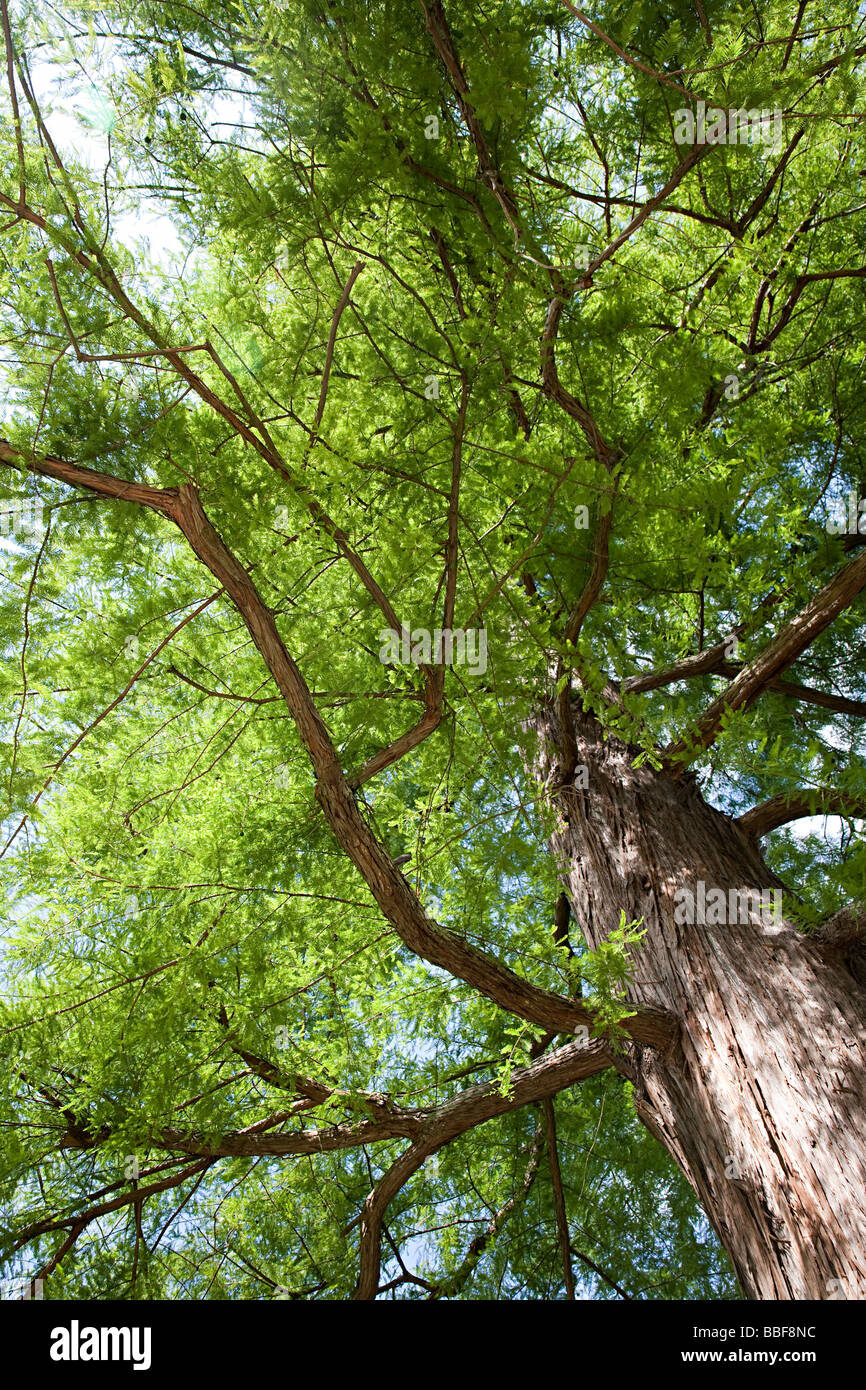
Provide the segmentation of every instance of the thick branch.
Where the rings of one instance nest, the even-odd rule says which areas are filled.
[[[405,1112],[398,1109],[388,1097],[376,1092],[347,1091],[330,1087],[315,1079],[300,1073],[288,1072],[267,1058],[251,1053],[232,1041],[229,1033],[229,1042],[233,1052],[245,1062],[252,1073],[274,1088],[302,1096],[303,1100],[294,1102],[293,1110],[307,1109],[321,1105],[335,1098],[348,1103],[359,1103],[368,1108],[374,1117],[379,1118],[387,1111],[392,1114],[412,1117],[417,1112]],[[231,1025],[225,1008],[221,1007],[218,1016],[219,1023],[228,1031]]]
[[[360,1274],[354,1297],[358,1300],[374,1300],[378,1291],[382,1226],[389,1203],[428,1156],[468,1130],[531,1101],[542,1100],[612,1065],[614,1057],[605,1043],[596,1042],[587,1046],[578,1041],[540,1058],[512,1074],[509,1094],[503,1095],[498,1082],[483,1083],[469,1089],[439,1108],[427,1123],[414,1143],[389,1168],[366,1200],[361,1221]]]
[[[721,675],[730,678],[738,676],[744,664],[723,659],[729,644],[729,638],[702,652],[691,655],[666,668],[628,679],[620,687],[623,693],[639,694],[704,675]],[[866,716],[866,701],[833,694],[781,678],[775,678],[766,685],[768,690],[839,713],[862,717]]]
[[[609,568],[609,542],[613,519],[612,504],[609,509],[601,518],[596,532],[594,546],[593,567],[583,591],[569,619],[564,632],[564,639],[566,643],[574,644],[579,636],[584,620],[600,595]]]
[[[418,1135],[429,1111],[408,1111],[401,1109],[382,1097],[379,1104],[380,1118],[287,1133],[276,1133],[256,1129],[226,1133],[213,1142],[197,1134],[188,1134],[174,1127],[164,1127],[154,1138],[153,1143],[161,1149],[211,1159],[222,1157],[248,1157],[306,1155],[358,1147],[399,1137],[412,1139]],[[278,1124],[290,1119],[295,1112],[288,1111],[269,1117],[268,1124]]]
[[[845,952],[866,942],[866,907],[862,904],[848,904],[816,928],[813,938],[820,945]]]
[[[666,749],[665,756],[670,762],[685,763],[692,760],[714,743],[729,713],[749,708],[780,673],[793,663],[861,592],[866,584],[866,553],[862,553],[841,570],[782,630],[754,660],[744,667],[721,695],[714,700],[695,725]]]
[[[779,794],[756,806],[736,819],[736,824],[748,833],[760,837],[781,826],[795,820],[814,815],[836,815],[866,818],[866,800],[844,793],[824,788]]]
[[[131,482],[49,455],[38,457],[15,447],[4,439],[0,439],[0,462],[19,471],[30,471],[112,499],[137,503],[171,517],[178,494],[176,488],[158,489]]]
[[[348,778],[351,789],[357,789],[387,767],[398,761],[423,742],[441,723],[443,711],[442,704],[441,683],[428,678],[425,688],[425,713],[413,726],[385,747],[380,749],[355,773]]]
[[[722,641],[700,652],[688,656],[668,667],[627,679],[621,685],[621,693],[643,693],[703,675],[717,673],[721,669],[729,645],[727,641]]]
[[[249,574],[227,548],[203,511],[196,489],[190,484],[164,491],[141,487],[57,460],[41,460],[40,467],[46,474],[105,496],[135,500],[171,516],[203,564],[216,577],[234,603],[285,700],[309,756],[316,778],[316,795],[339,845],[362,875],[381,910],[408,950],[469,984],[508,1011],[555,1032],[571,1033],[594,1022],[590,1012],[561,996],[535,986],[431,920],[399,870],[363,818],[326,727],[301,672],[283,644],[273,614],[262,599]],[[668,1046],[675,1033],[675,1021],[661,1010],[640,1007],[624,1026],[635,1040],[651,1046]],[[21,454],[6,445],[6,453],[17,459]]]
[[[794,682],[777,678],[770,682],[767,688],[773,692],[839,713],[861,717],[866,716],[866,701],[853,699],[828,693]],[[740,664],[726,662],[719,664],[718,673],[730,677],[737,675],[742,668]]]

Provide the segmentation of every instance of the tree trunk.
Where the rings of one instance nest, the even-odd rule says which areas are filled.
[[[558,788],[560,732],[553,708],[540,709],[533,722],[540,739],[535,766],[555,812],[550,844],[586,942],[596,948],[621,918],[642,919],[647,933],[633,953],[634,983],[628,998],[672,1011],[681,1022],[681,1039],[666,1055],[639,1045],[629,1047],[620,1067],[634,1081],[638,1115],[685,1172],[730,1257],[744,1293],[753,1299],[866,1298],[866,1027],[866,991],[838,953],[828,952],[796,931],[784,915],[771,924],[752,898],[749,912],[735,894],[783,887],[764,863],[755,840],[703,800],[693,778],[630,766],[637,750],[615,739],[604,740],[596,720],[574,709],[579,764],[587,768],[588,784]],[[699,897],[699,880],[716,905],[725,894],[727,922],[708,906],[704,921],[684,922],[682,889]]]

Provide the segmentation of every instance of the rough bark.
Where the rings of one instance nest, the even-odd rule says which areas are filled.
[[[701,881],[726,893],[782,888],[762,858],[756,840],[703,800],[693,778],[631,765],[637,750],[615,739],[605,740],[595,719],[574,709],[574,727],[580,762],[588,768],[588,790],[561,785],[558,751],[563,742],[554,706],[538,712],[536,772],[547,788],[555,816],[550,841],[577,922],[590,946],[597,947],[625,911],[628,920],[642,918],[647,933],[634,954],[633,999],[673,1013],[681,1023],[680,1042],[665,1052],[632,1045],[619,1065],[635,1082],[638,1115],[683,1169],[726,1249],[748,1299],[862,1298],[866,1283],[866,1080],[866,991],[839,955],[802,936],[784,916],[771,924],[756,910],[735,914],[747,919],[726,924],[682,923],[676,893]]]

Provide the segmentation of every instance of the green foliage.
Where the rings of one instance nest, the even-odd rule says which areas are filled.
[[[629,1036],[621,1026],[623,1020],[634,1015],[621,1005],[632,974],[632,964],[628,948],[639,944],[647,929],[639,930],[642,919],[626,923],[626,913],[621,910],[619,926],[611,929],[606,939],[595,949],[587,949],[579,960],[579,976],[591,986],[585,1002],[596,1014],[592,1033],[597,1036],[607,1035],[614,1044],[621,1046]]]
[[[608,575],[572,649],[584,702],[650,766],[720,689],[717,673],[605,704],[606,684],[663,669],[744,626],[738,660],[747,662],[849,557],[825,523],[866,480],[863,277],[800,280],[862,267],[863,212],[863,74],[849,6],[831,2],[784,60],[796,6],[704,3],[713,48],[691,3],[595,5],[592,21],[640,63],[631,64],[551,0],[444,1],[485,148],[521,213],[517,239],[418,6],[396,2],[73,0],[57,9],[21,0],[12,33],[64,167],[55,165],[19,76],[23,162],[6,93],[0,135],[0,433],[30,459],[49,454],[155,489],[194,483],[213,524],[256,583],[350,773],[415,725],[425,709],[423,672],[379,659],[384,617],[351,549],[409,627],[441,628],[460,395],[468,394],[459,480],[455,627],[486,630],[487,671],[446,670],[441,722],[432,735],[355,792],[359,808],[433,918],[537,986],[569,996],[585,981],[599,1034],[622,1043],[630,963],[644,933],[625,917],[571,965],[550,932],[558,882],[527,761],[530,710],[550,695],[566,622],[593,572],[598,522],[612,517]],[[326,825],[301,738],[238,613],[168,520],[127,500],[100,499],[24,467],[2,469],[0,507],[41,506],[44,525],[3,535],[0,589],[3,827],[0,1173],[9,1274],[46,1266],[65,1237],[46,1230],[16,1254],[14,1232],[193,1168],[194,1155],[163,1146],[166,1129],[205,1144],[261,1124],[279,1134],[367,1121],[371,1094],[427,1110],[484,1081],[506,1096],[540,1033],[404,948]],[[407,1141],[402,1136],[304,1157],[229,1156],[90,1225],[46,1282],[49,1298],[349,1298],[357,1275],[359,1209]],[[731,1298],[738,1294],[730,1267],[688,1184],[637,1120],[629,1087],[611,1071],[556,1096],[560,1157],[583,1292],[594,1298]],[[532,1162],[541,1119],[531,1105],[469,1130],[410,1178],[388,1210],[388,1235],[427,1286],[406,1280],[387,1247],[388,1297],[553,1298],[563,1293],[549,1168]],[[733,816],[782,789],[828,787],[863,794],[863,719],[772,692],[731,720],[697,765],[706,797]],[[663,190],[685,154],[671,133],[683,81],[718,104],[783,109],[785,156],[760,145],[718,147],[628,236],[636,207]],[[774,834],[767,861],[799,891],[805,921],[866,895],[862,823],[848,816],[834,834]],[[862,595],[787,673],[791,680],[854,700],[865,699]],[[543,390],[539,349],[555,277],[572,286],[580,247],[615,248],[564,304],[555,355],[562,388],[588,406],[618,462],[608,473],[574,418]],[[358,260],[362,271],[327,348],[341,292]],[[299,1076],[331,1091],[312,1105]],[[36,221],[16,212],[21,181]],[[77,1116],[79,1148],[62,1143]]]

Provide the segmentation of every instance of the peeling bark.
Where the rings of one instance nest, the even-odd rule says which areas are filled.
[[[682,1024],[679,1045],[662,1053],[633,1044],[619,1066],[634,1081],[638,1114],[690,1181],[731,1259],[745,1294],[752,1299],[826,1299],[839,1282],[847,1297],[859,1297],[866,1286],[866,1080],[866,991],[840,956],[801,935],[784,917],[770,925],[753,909],[746,920],[717,925],[677,922],[677,891],[703,883],[728,893],[784,887],[763,862],[756,840],[703,800],[693,778],[630,765],[638,751],[613,738],[606,740],[593,716],[572,711],[580,761],[589,769],[588,790],[559,786],[557,711],[548,705],[534,719],[539,741],[534,770],[548,790],[556,821],[549,840],[575,917],[589,946],[596,948],[625,911],[628,920],[642,918],[647,933],[634,953],[633,1000],[672,1012]]]

